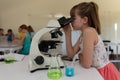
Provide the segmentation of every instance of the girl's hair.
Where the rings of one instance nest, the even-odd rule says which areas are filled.
[[[18,28],[29,30],[28,29],[27,25],[23,24]]]
[[[4,31],[4,29],[0,28],[0,31]]]
[[[86,17],[88,17],[88,25],[91,27],[95,28],[99,35],[100,34],[101,34],[100,26],[100,22],[98,12],[98,5],[96,3],[92,2],[84,2],[80,3],[74,6],[73,7],[70,12],[71,17],[75,17],[75,13],[77,12],[78,16],[79,14],[81,18]]]
[[[31,25],[28,26],[28,31],[30,32],[34,32],[34,31]]]
[[[8,32],[13,32],[12,29],[8,29],[7,33]]]

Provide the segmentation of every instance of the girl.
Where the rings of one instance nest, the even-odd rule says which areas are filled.
[[[103,42],[100,36],[99,36],[101,33],[100,28],[100,24],[98,12],[98,7],[96,3],[92,2],[83,2],[81,3],[76,5],[71,9],[70,14],[75,20],[71,23],[72,27],[76,30],[81,30],[82,33],[78,40],[74,46],[72,46],[71,39],[71,29],[70,25],[66,25],[68,26],[64,27],[64,30],[66,38],[66,45],[67,53],[68,57],[72,58],[78,51],[80,51],[79,56],[78,56],[80,60],[80,64],[84,67],[86,68],[90,68],[92,66],[96,68],[102,76],[103,76],[104,80],[120,80],[120,74],[114,65],[109,61],[106,50],[105,49]]]
[[[0,28],[0,36],[4,36],[4,29]]]
[[[35,32],[30,24],[28,27],[28,33],[29,31],[31,38],[31,42],[33,37],[34,37],[35,33]]]
[[[13,29],[8,29],[6,36],[7,36],[7,40],[10,42],[12,42],[14,38],[14,34],[12,30]]]
[[[30,35],[27,29],[28,29],[26,25],[22,24],[24,25],[22,25],[18,28],[21,29],[22,35],[20,39],[15,39],[14,38],[13,43],[19,44],[24,46],[23,47],[19,52],[19,54],[21,54],[28,55],[29,53],[31,42],[30,38],[31,40]]]

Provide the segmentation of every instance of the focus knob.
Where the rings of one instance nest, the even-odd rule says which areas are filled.
[[[40,65],[44,63],[44,58],[42,56],[38,56],[33,60],[39,65]]]

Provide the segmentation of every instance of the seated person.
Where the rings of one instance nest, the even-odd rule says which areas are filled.
[[[12,29],[8,29],[6,36],[7,36],[7,40],[11,42],[11,40],[12,42],[14,38],[14,34],[12,30]]]
[[[35,34],[35,33],[31,25],[29,25],[28,28],[28,32],[30,33],[31,39],[32,41],[32,39]]]
[[[1,27],[0,30],[0,36],[4,36],[4,31]]]
[[[30,50],[31,40],[30,39],[30,35],[27,29],[27,26],[23,24],[23,25],[20,26],[19,28],[20,28],[22,33],[22,37],[19,39],[15,39],[14,38],[13,43],[19,44],[24,46],[23,47],[19,52],[19,54],[28,55]]]
[[[2,28],[0,28],[0,42],[6,42],[7,40],[7,38],[4,34],[4,29]]]

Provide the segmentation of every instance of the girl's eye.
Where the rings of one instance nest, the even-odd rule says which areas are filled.
[[[76,17],[74,17],[74,20],[76,20]]]

